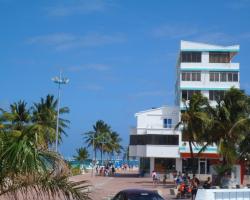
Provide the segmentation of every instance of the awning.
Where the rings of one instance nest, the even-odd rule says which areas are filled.
[[[220,155],[216,153],[200,153],[198,158],[206,158],[219,159],[220,157]],[[183,158],[191,158],[191,153],[180,153],[182,159]],[[194,152],[194,156],[196,159],[198,154],[196,152],[195,154]]]

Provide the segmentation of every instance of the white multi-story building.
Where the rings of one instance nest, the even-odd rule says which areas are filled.
[[[130,156],[135,156],[140,158],[141,168],[148,173],[154,169],[160,172],[165,172],[175,170],[185,172],[190,170],[190,153],[188,145],[182,139],[180,131],[174,129],[175,125],[179,122],[181,111],[185,109],[188,104],[191,97],[194,93],[201,93],[209,99],[211,104],[215,105],[217,99],[221,98],[225,91],[233,87],[240,88],[239,69],[239,63],[232,62],[233,57],[239,52],[239,45],[231,46],[221,46],[185,41],[181,41],[181,45],[176,67],[177,71],[176,84],[176,97],[175,99],[176,107],[162,107],[148,110],[136,113],[137,121],[137,127],[131,131],[130,138]],[[211,173],[211,165],[217,162],[220,157],[217,152],[217,147],[211,146],[196,159],[196,169],[198,174],[206,174]],[[194,153],[198,153],[200,149],[197,145],[194,149]],[[240,173],[238,168],[237,173]]]
[[[239,75],[239,63],[232,62],[233,57],[236,55],[239,50],[239,45],[231,46],[220,46],[200,43],[185,41],[181,41],[181,45],[180,52],[178,57],[177,66],[176,93],[176,105],[179,105],[181,109],[185,109],[185,104],[183,100],[186,100],[186,103],[190,99],[193,93],[200,92],[210,100],[212,105],[216,103],[216,99],[220,98],[223,93],[231,87],[240,88]]]

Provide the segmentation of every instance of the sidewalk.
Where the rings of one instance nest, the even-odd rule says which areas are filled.
[[[174,197],[170,195],[170,188],[173,188],[174,186],[170,181],[165,185],[161,184],[155,185],[153,185],[151,177],[138,177],[140,178],[132,177],[109,177],[97,176],[91,177],[91,173],[87,173],[89,174],[80,175],[72,177],[71,178],[72,181],[85,180],[89,180],[90,184],[92,185],[90,191],[91,189],[91,196],[93,200],[106,200],[110,199],[119,191],[125,189],[133,188],[137,188],[153,190],[157,190],[160,195],[165,199],[169,199]]]

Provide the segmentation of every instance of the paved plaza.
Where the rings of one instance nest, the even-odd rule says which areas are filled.
[[[124,189],[135,188],[140,188],[153,190],[157,190],[160,195],[165,199],[169,199],[174,198],[174,196],[170,194],[170,188],[174,188],[174,184],[172,182],[168,181],[166,185],[161,184],[153,185],[152,180],[152,178],[148,177],[112,177],[94,176],[92,177],[90,173],[86,174],[85,174],[72,177],[71,179],[75,181],[85,180],[89,180],[90,185],[91,195],[90,195],[93,200],[106,200],[110,199],[119,191]]]

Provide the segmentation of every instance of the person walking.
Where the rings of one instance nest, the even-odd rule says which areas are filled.
[[[194,176],[196,175],[193,175],[193,179],[191,181],[192,194],[191,199],[194,200],[196,196],[197,192],[200,182],[198,178],[196,177]]]
[[[156,185],[157,181],[157,174],[155,170],[153,170],[152,173],[153,185]]]

